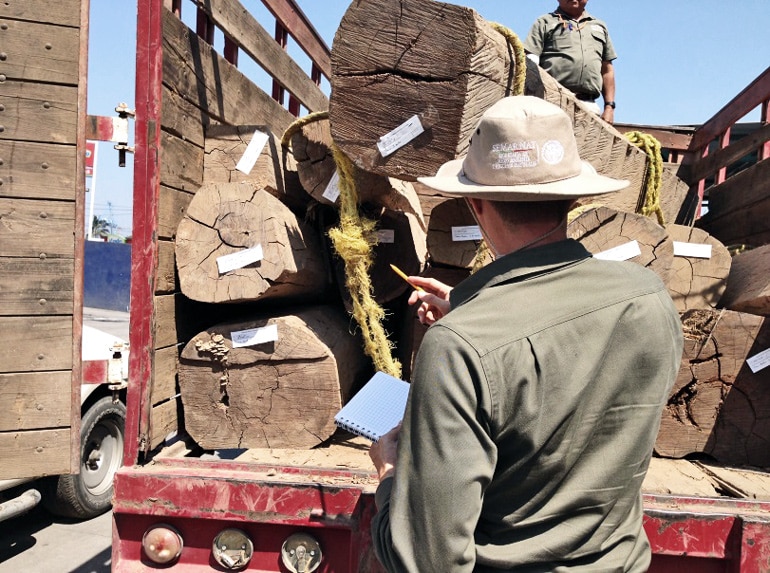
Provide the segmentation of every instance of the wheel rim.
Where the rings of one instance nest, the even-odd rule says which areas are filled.
[[[98,422],[90,434],[83,453],[83,460],[81,466],[82,480],[88,491],[93,495],[98,496],[110,491],[115,473],[120,466],[123,449],[123,432],[117,421],[111,418],[106,418]]]

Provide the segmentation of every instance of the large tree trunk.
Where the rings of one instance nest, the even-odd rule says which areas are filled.
[[[427,253],[426,234],[420,221],[412,214],[386,210],[375,217],[378,221],[377,230],[377,244],[373,246],[372,261],[369,273],[373,287],[373,299],[380,305],[388,303],[403,294],[409,287],[392,269],[390,265],[395,265],[408,275],[418,275],[425,267]],[[348,310],[352,310],[352,302],[346,286],[344,262],[338,257],[336,266],[337,282],[340,288],[344,304]]]
[[[309,201],[309,197],[300,184],[295,159],[281,147],[279,139],[265,126],[244,126],[212,125],[206,128],[203,183],[216,183],[249,181],[257,188],[264,189],[298,213],[303,213]],[[256,155],[257,144],[262,142],[261,136],[267,138],[260,153]],[[257,159],[253,163],[248,161],[249,157]],[[250,144],[254,145],[246,155]],[[240,164],[240,169],[235,168]]]
[[[638,254],[632,258],[621,257],[621,260],[630,260],[656,272],[664,282],[668,283],[673,261],[673,243],[668,238],[667,232],[652,219],[631,213],[618,212],[605,206],[587,211],[576,218],[569,224],[567,232],[568,236],[579,241],[589,251],[595,255],[614,249],[630,246],[634,241],[638,244]]]
[[[435,264],[468,269],[472,268],[481,239],[472,237],[478,237],[480,233],[478,226],[465,200],[461,199],[447,199],[433,208],[431,213],[427,238],[428,250],[431,262]]]
[[[721,463],[770,467],[770,394],[766,391],[770,383],[770,367],[753,372],[747,361],[770,347],[770,324],[762,317],[730,311],[697,310],[685,312],[682,318],[685,340],[685,348],[680,371],[662,416],[662,423],[655,447],[659,455],[669,457],[682,457],[694,453],[706,453]]]
[[[334,40],[332,55],[333,72],[330,116],[333,139],[362,169],[411,181],[420,176],[433,175],[443,163],[465,153],[471,133],[483,112],[502,97],[512,94],[515,66],[511,48],[503,35],[471,9],[429,0],[358,0],[353,2],[343,18]],[[527,74],[525,92],[545,99],[562,107],[573,120],[580,154],[602,174],[630,180],[630,186],[623,191],[596,197],[589,200],[621,210],[634,212],[643,201],[643,190],[646,177],[646,155],[611,126],[589,111],[568,91],[527,59]],[[415,115],[419,116],[426,131],[391,154],[383,156],[377,145],[379,140]],[[673,222],[678,215],[689,188],[676,178],[664,175],[661,195],[666,221]]]
[[[185,347],[180,357],[179,381],[187,431],[203,449],[238,448],[310,448],[329,438],[336,429],[333,417],[366,377],[366,361],[358,338],[350,334],[349,321],[335,309],[319,307],[291,315],[218,325],[195,336]],[[253,335],[267,341],[243,347],[234,347],[233,342]]]
[[[250,182],[204,184],[192,200],[185,216],[178,226],[175,246],[180,287],[186,297],[203,302],[237,302],[273,298],[304,297],[307,301],[319,299],[329,285],[328,271],[324,264],[321,242],[316,230],[300,221],[283,203],[264,190],[255,189]],[[222,266],[239,253],[245,255],[259,247],[263,250],[261,259],[255,254],[243,267],[234,262],[231,271]]]
[[[291,136],[291,150],[296,163],[300,181],[306,192],[321,204],[338,205],[339,186],[338,171],[332,152],[332,138],[328,119],[322,119],[307,124]],[[418,217],[421,225],[425,228],[420,201],[413,186],[408,182],[372,173],[355,168],[355,184],[359,203],[372,205],[393,211],[410,213]]]
[[[727,287],[721,300],[720,305],[732,310],[764,316],[770,316],[770,245],[761,247],[744,252],[734,257],[727,283]]]
[[[700,229],[678,225],[666,225],[670,240],[676,243],[683,243],[684,255],[677,254],[677,244],[674,245],[674,256],[668,284],[669,291],[675,304],[680,312],[696,309],[708,310],[717,306],[725,289],[732,259],[728,250],[723,244]],[[710,256],[685,256],[691,251],[695,253],[704,247],[710,247]]]

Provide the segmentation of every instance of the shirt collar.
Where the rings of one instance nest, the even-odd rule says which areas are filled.
[[[592,15],[585,11],[579,20],[576,20],[566,13],[561,10],[561,8],[557,8],[552,14],[558,18],[560,16],[566,20],[570,20],[580,22],[587,20],[591,20],[596,19]]]
[[[451,307],[456,308],[474,297],[482,289],[506,282],[513,282],[554,271],[560,268],[577,263],[592,256],[582,244],[572,239],[567,239],[542,246],[511,253],[500,258],[487,265],[463,281],[452,290],[450,294]]]

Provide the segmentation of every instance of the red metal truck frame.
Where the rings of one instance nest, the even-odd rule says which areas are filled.
[[[161,16],[164,0],[146,0],[138,5],[135,183],[131,307],[129,411],[126,427],[125,466],[116,476],[113,525],[113,572],[155,571],[164,567],[151,564],[141,550],[143,531],[157,523],[169,524],[181,533],[186,546],[179,560],[167,569],[185,572],[223,570],[211,557],[212,538],[224,527],[238,527],[254,540],[254,557],[246,571],[286,571],[280,560],[281,541],[296,531],[312,532],[326,552],[319,572],[381,572],[372,551],[369,525],[375,510],[373,485],[362,485],[370,476],[347,471],[248,464],[190,458],[162,458],[145,464],[144,447],[149,425],[149,388],[137,382],[150,379],[152,364],[153,293],[157,247],[162,60]],[[770,570],[770,503],[736,500],[645,495],[645,527],[653,549],[653,572],[683,571],[752,573]],[[279,20],[291,16],[292,1],[264,0]],[[229,62],[237,62],[237,52],[231,44],[226,50]],[[179,9],[179,0],[165,0],[171,10]],[[762,111],[766,120],[767,96]],[[770,91],[764,78],[765,97]],[[280,98],[282,90],[276,88],[274,95]],[[321,66],[328,66],[328,52]]]

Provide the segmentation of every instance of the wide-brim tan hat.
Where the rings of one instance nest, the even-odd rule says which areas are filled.
[[[501,201],[534,201],[571,199],[615,192],[628,186],[630,182],[599,175],[590,164],[580,159],[571,120],[561,108],[542,99],[531,96],[511,96],[500,100],[484,112],[472,136],[467,154],[463,157],[444,163],[434,177],[419,177],[418,181],[447,195]]]

